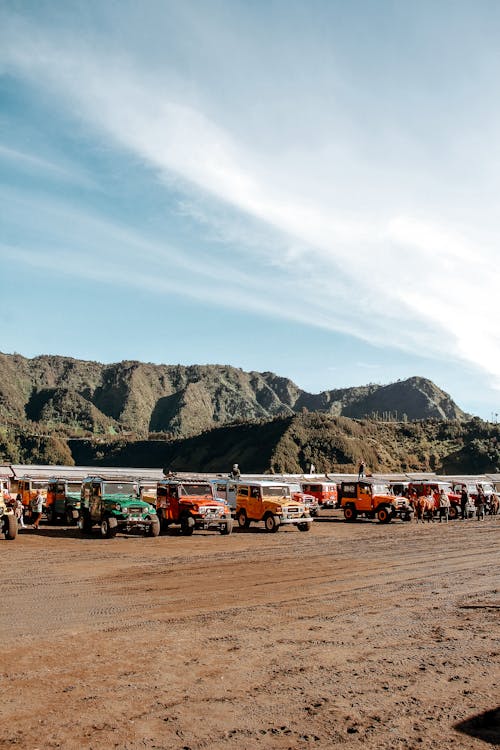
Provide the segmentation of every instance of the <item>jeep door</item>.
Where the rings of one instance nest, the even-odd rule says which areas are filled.
[[[358,484],[358,500],[357,507],[359,511],[363,512],[372,510],[373,506],[372,490],[371,485],[362,483]]]
[[[252,518],[258,519],[262,518],[263,512],[263,506],[262,499],[261,488],[257,486],[251,486],[250,489],[248,507],[248,516]]]

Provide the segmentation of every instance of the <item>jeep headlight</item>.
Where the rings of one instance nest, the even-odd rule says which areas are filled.
[[[112,507],[113,507],[113,509],[119,512],[121,512],[122,509],[120,504],[118,503],[114,503]]]

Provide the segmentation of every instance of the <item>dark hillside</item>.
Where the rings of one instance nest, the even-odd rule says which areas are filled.
[[[239,463],[242,471],[251,473],[272,472],[300,473],[307,471],[312,460],[318,472],[355,473],[362,457],[371,472],[434,471],[440,473],[479,473],[500,471],[500,427],[475,419],[468,422],[430,420],[412,423],[395,423],[334,417],[323,414],[304,414],[263,422],[240,424],[211,430],[192,438],[169,441],[156,440],[128,442],[118,438],[106,440],[69,440],[69,446],[76,464],[128,465],[214,472],[228,472],[233,463]]]
[[[128,442],[121,440],[108,441],[70,440],[68,442],[75,463],[81,465],[102,465],[168,468],[177,471],[228,472],[234,463],[241,463],[247,472],[256,473],[262,472],[270,466],[274,448],[288,428],[292,418],[273,420],[263,424],[245,424],[219,428],[194,437],[176,441],[152,440]]]

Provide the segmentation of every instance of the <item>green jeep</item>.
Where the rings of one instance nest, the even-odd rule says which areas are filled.
[[[0,492],[0,530],[4,535],[5,539],[12,540],[17,537],[18,525],[17,519],[12,508],[8,507],[5,501],[4,495]]]
[[[109,480],[99,477],[89,477],[82,482],[80,511],[78,525],[82,533],[91,533],[93,525],[99,525],[102,537],[111,538],[119,531],[129,532],[133,530],[141,531],[148,536],[158,536],[160,531],[160,523],[154,506],[141,500],[139,496],[139,486],[137,481]]]
[[[69,525],[73,525],[77,523],[79,516],[79,512],[81,500],[81,482],[74,481],[70,481],[63,479],[50,479],[47,486],[46,511],[47,520],[54,524],[60,519]]]

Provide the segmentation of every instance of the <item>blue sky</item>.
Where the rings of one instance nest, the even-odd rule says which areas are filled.
[[[3,286],[0,304],[1,350],[31,356],[47,352],[106,362],[131,359],[162,363],[227,363],[249,370],[272,370],[310,391],[423,375],[432,379],[466,410],[488,418],[500,410],[500,345],[498,295],[500,108],[498,101],[500,6],[492,2],[295,2],[291,0],[119,2],[20,2],[0,0],[0,252]]]

